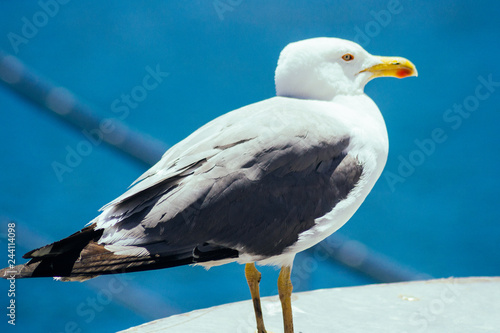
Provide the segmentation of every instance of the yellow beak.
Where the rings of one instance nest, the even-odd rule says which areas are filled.
[[[381,77],[390,77],[403,78],[413,76],[418,76],[418,73],[414,64],[408,60],[404,58],[400,57],[386,57],[376,56],[382,63],[373,66],[363,70],[360,72],[369,72],[373,75],[370,78],[370,80],[374,78]]]

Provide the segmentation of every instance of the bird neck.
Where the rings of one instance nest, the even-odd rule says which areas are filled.
[[[381,113],[378,107],[370,97],[363,93],[357,94],[339,94],[334,97],[331,101],[345,106],[349,108],[359,116],[372,118],[377,124],[382,125],[385,129],[385,123]]]
[[[332,100],[333,103],[342,105],[347,108],[344,120],[345,118],[349,123],[349,125],[353,132],[364,133],[359,137],[363,140],[373,141],[371,138],[378,138],[380,142],[372,142],[369,144],[375,144],[377,150],[386,155],[388,151],[388,137],[385,122],[379,109],[370,97],[363,93],[360,94],[352,95],[337,95]]]

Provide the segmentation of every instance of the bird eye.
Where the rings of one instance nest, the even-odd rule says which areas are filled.
[[[343,60],[346,61],[350,61],[354,59],[354,56],[353,55],[348,53],[349,54],[344,54],[342,57]]]

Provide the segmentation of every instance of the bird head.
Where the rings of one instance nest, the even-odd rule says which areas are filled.
[[[304,99],[327,100],[332,100],[335,96],[363,94],[364,86],[372,79],[378,77],[392,77],[401,78],[418,75],[415,67],[409,60],[399,57],[384,57],[371,55],[359,45],[351,41],[335,38],[327,38],[323,37],[304,40],[292,43],[286,46],[281,53],[279,58],[275,76],[276,91],[278,96],[284,96]]]

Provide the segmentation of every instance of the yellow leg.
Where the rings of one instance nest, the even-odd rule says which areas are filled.
[[[287,266],[283,266],[281,269],[278,280],[278,287],[279,295],[282,307],[284,327],[284,333],[293,333],[293,320],[291,302],[291,298],[293,287],[290,278],[291,271],[291,267]]]
[[[257,326],[257,333],[265,333],[267,332],[265,328],[263,318],[261,305],[260,300],[259,283],[261,278],[261,274],[256,268],[254,263],[249,263],[251,264],[246,264],[245,269],[245,274],[250,290],[254,308]]]

